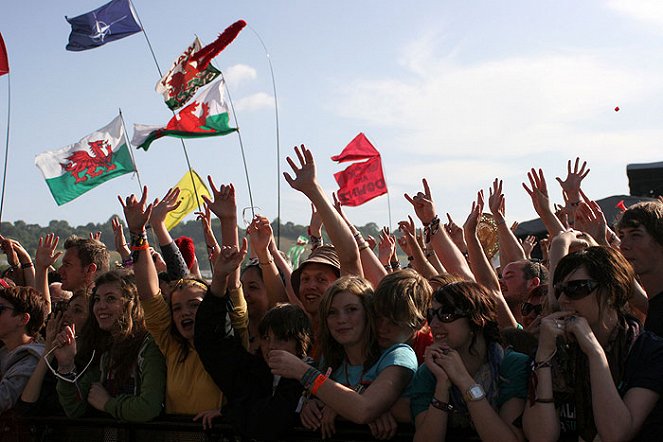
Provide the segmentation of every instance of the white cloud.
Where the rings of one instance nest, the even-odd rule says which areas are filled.
[[[580,132],[579,125],[603,114],[608,118],[617,98],[620,106],[637,101],[661,87],[643,73],[612,65],[597,58],[581,54],[539,56],[530,58],[514,58],[463,65],[449,58],[437,60],[431,50],[419,45],[415,55],[403,59],[404,66],[410,71],[406,79],[388,78],[373,80],[357,80],[341,88],[337,110],[342,116],[360,120],[372,125],[401,129],[403,136],[396,145],[417,146],[418,153],[435,154],[444,146],[445,155],[476,156],[509,156],[526,154],[535,149],[564,148],[568,143],[560,143],[561,138]],[[422,63],[422,55],[427,53],[428,63]]]
[[[253,80],[257,78],[257,74],[256,69],[250,66],[242,64],[238,64],[229,67],[224,70],[224,76],[226,81],[230,87],[235,88],[241,84],[249,80]]]
[[[612,0],[607,3],[607,6],[617,12],[636,20],[644,22],[659,27],[663,25],[663,3],[659,0]]]
[[[274,108],[274,97],[268,94],[263,92],[259,92],[237,100],[235,104],[235,108],[239,111],[252,111],[264,109]]]

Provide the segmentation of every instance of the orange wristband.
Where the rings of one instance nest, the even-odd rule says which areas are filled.
[[[311,394],[316,395],[318,390],[321,386],[328,378],[329,377],[321,374],[316,377],[316,378],[313,383],[313,385],[311,389]]]

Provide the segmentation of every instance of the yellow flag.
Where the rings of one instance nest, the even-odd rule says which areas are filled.
[[[182,179],[175,185],[180,189],[180,193],[179,197],[181,202],[178,208],[168,213],[165,221],[166,227],[169,231],[178,224],[181,220],[200,206],[202,208],[204,202],[201,196],[203,195],[210,197],[209,191],[199,176],[195,171],[191,170],[186,172]],[[196,191],[199,199],[198,204],[196,201]],[[195,182],[195,192],[194,186],[193,182]]]

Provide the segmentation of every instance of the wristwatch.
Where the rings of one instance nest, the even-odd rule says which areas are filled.
[[[479,384],[472,384],[465,392],[465,398],[467,402],[473,401],[477,401],[482,399],[486,397],[483,387]]]

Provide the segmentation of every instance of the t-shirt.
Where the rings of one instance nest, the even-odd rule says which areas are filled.
[[[383,370],[390,366],[399,366],[410,370],[412,374],[416,373],[418,365],[416,355],[411,347],[406,344],[395,344],[383,351],[377,362],[366,371],[362,365],[351,365],[346,361],[332,373],[331,379],[346,386],[354,389],[360,391],[368,387],[379,375]]]
[[[629,389],[637,387],[649,389],[663,396],[663,339],[645,330],[636,340],[630,352],[626,363],[625,374],[618,388],[620,395],[624,396]],[[636,441],[660,441],[663,433],[663,402],[660,398],[653,410],[645,421]]]
[[[663,291],[657,295],[652,297],[649,299],[647,315],[644,325],[645,330],[652,332],[659,336],[663,337]]]
[[[617,388],[619,393],[623,397],[629,389],[638,387],[656,391],[659,395],[663,395],[663,339],[645,330],[636,339],[627,358],[622,380]],[[567,392],[561,395],[555,392],[561,428],[563,435],[575,435],[577,431],[576,420],[576,405],[573,398],[573,392]],[[659,399],[658,403],[645,421],[636,441],[660,441],[663,433],[663,402]],[[558,402],[559,396],[563,399]]]
[[[499,371],[500,375],[500,379],[498,385],[497,406],[498,408],[512,398],[526,398],[528,389],[527,385],[529,374],[529,357],[523,354],[507,350],[501,363]],[[432,399],[437,381],[427,366],[423,364],[419,368],[413,381],[413,387],[410,404],[413,420],[419,414],[427,410]]]

